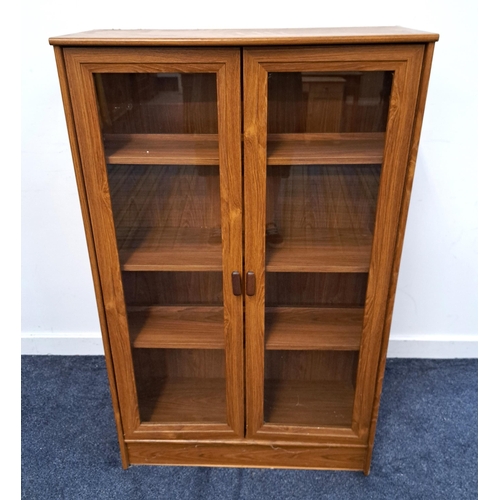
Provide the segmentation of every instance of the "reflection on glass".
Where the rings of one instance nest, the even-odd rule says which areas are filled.
[[[141,420],[145,422],[162,423],[217,423],[226,421],[225,368],[224,350],[190,349],[135,349],[133,353]]]
[[[220,221],[220,199],[218,167],[202,166],[152,165],[108,165],[108,177],[120,257],[124,270],[141,270],[138,266],[144,266],[143,270],[159,270],[175,270],[175,266],[189,265],[206,270],[220,270],[222,265]]]
[[[363,324],[364,309],[392,81],[392,72],[311,72],[279,73],[269,73],[268,88],[268,124],[266,206],[266,283],[264,417],[265,423],[321,427],[351,427],[356,376]]]
[[[315,351],[311,350],[267,350],[265,364],[264,405],[264,422],[275,424],[302,425],[320,427],[347,427],[351,426],[354,390],[358,358],[358,352]]]
[[[268,167],[266,211],[266,262],[268,271],[297,271],[300,266],[302,272],[334,271],[364,272],[368,269],[374,225],[380,173],[380,165],[311,165],[307,166]]]
[[[100,110],[102,133],[181,134],[217,134],[217,94],[215,74],[142,73],[124,74],[103,73],[96,75],[96,88]]]
[[[141,421],[155,423],[227,423],[226,410],[225,353],[222,281],[222,249],[219,163],[218,158],[216,74],[144,73],[106,74],[95,74],[95,83],[119,257]]]
[[[285,73],[271,72],[268,79],[268,133],[336,133],[359,132],[385,132],[392,80],[392,72],[311,72]]]

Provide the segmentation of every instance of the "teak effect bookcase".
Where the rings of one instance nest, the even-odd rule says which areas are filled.
[[[54,46],[92,269],[123,466],[134,464],[214,465],[363,470],[369,472],[402,244],[436,34],[395,27],[381,28],[286,30],[94,31],[49,39]]]

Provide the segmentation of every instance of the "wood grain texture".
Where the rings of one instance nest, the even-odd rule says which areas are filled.
[[[357,379],[357,388],[354,407],[354,429],[368,438],[377,381],[377,374],[382,342],[389,289],[392,273],[396,240],[397,240],[400,213],[410,149],[415,109],[417,101],[424,46],[416,45],[407,49],[405,63],[399,63],[394,75],[387,129],[387,138],[384,154],[384,164],[381,175],[375,229],[372,251],[365,309],[366,310]]]
[[[384,133],[346,133],[344,134],[269,134],[268,139],[268,165],[299,165],[368,164],[381,163],[383,158]]]
[[[259,430],[255,440],[265,442],[281,442],[289,444],[298,444],[325,445],[329,446],[334,445],[366,445],[353,430],[349,424],[345,426],[339,425],[332,426],[330,425],[323,426],[302,424],[303,425],[269,423],[265,423]]]
[[[138,463],[344,469],[369,471],[398,271],[433,50],[438,35],[401,28],[342,28],[301,30],[98,31],[52,38],[58,67],[94,279],[123,464]],[[255,284],[252,294],[234,295],[232,277],[253,273]],[[156,75],[179,75],[181,94],[165,96],[172,82],[156,82]],[[301,87],[282,94],[281,81],[294,74],[301,76]],[[266,236],[266,224],[274,221],[283,239],[281,243]],[[242,169],[241,100],[242,88],[244,121]],[[368,95],[360,74],[372,78]],[[212,230],[220,226],[220,239],[214,243]],[[133,88],[121,85],[133,79]]]
[[[315,308],[293,307],[276,307],[274,308],[266,308],[265,327],[266,335],[265,348],[269,350],[278,350],[282,349],[293,350],[358,350],[360,345],[363,319],[363,308]]]
[[[149,395],[152,386],[161,385],[170,379],[186,378],[191,379],[224,379],[225,373],[225,352],[221,349],[202,349],[196,348],[182,349],[149,348],[133,348],[133,361],[139,388]]]
[[[221,222],[223,269],[224,317],[226,356],[226,392],[228,424],[240,438],[244,436],[245,414],[243,311],[243,296],[234,296],[232,289],[232,273],[236,271],[243,276],[243,212],[241,130],[241,55],[239,49],[231,49],[227,54],[225,62],[217,74],[218,90],[219,153],[220,169]]]
[[[174,440],[178,442],[195,442],[199,440],[206,442],[220,441],[225,442],[231,442],[242,439],[235,435],[234,431],[227,423],[213,422],[208,421],[206,422],[193,421],[189,422],[153,422],[142,422],[140,426],[135,430],[131,439],[136,440],[145,440],[152,441],[157,440],[161,441],[170,440]]]
[[[92,275],[105,356],[106,365],[115,421],[123,469],[128,467],[129,462],[127,449],[125,445],[122,421],[115,375],[114,366],[106,318],[106,312],[98,268],[94,237],[93,235],[86,190],[79,149],[74,116],[66,70],[63,51],[61,47],[54,47],[55,56],[69,139],[77,186],[91,268]]]
[[[218,136],[213,134],[108,134],[104,136],[104,141],[107,163],[114,164],[175,165],[219,165],[219,157]]]
[[[392,261],[393,242],[396,235],[400,195],[408,153],[409,133],[418,83],[415,78],[419,71],[423,45],[399,46],[320,48],[316,49],[306,48],[301,49],[279,48],[274,51],[261,49],[249,49],[245,51],[245,62],[249,75],[244,83],[248,82],[250,96],[244,104],[245,114],[245,166],[250,168],[250,175],[245,185],[245,195],[257,201],[256,205],[260,207],[262,199],[259,194],[266,165],[265,125],[267,121],[266,106],[266,83],[268,71],[390,71],[394,73],[383,166],[380,193],[381,201],[377,208],[377,221],[374,237],[378,245],[371,250],[369,288],[373,296],[367,295],[364,329],[357,380],[358,388],[355,394],[353,428],[366,441],[371,417],[371,407],[367,400],[373,397],[380,340],[383,324],[383,312]],[[263,374],[257,358],[262,356],[262,326],[256,301],[252,307],[252,318],[257,318],[251,327],[253,336],[247,342],[251,374],[247,370],[247,379],[255,386],[249,398],[251,405],[262,404],[260,389]],[[262,214],[257,214],[250,204],[245,205],[248,228],[252,227],[251,244],[246,246],[247,261],[256,268],[257,290],[260,286],[259,261],[250,258],[251,252],[261,252],[264,238]],[[256,433],[262,420],[261,410],[252,408],[251,422]],[[273,249],[265,253],[279,255],[280,249]],[[265,298],[258,295],[261,309]],[[252,303],[251,296],[247,301],[249,307]],[[253,380],[256,375],[259,379],[258,384]],[[301,262],[298,254],[295,262]],[[358,267],[351,271],[362,271]],[[268,255],[267,260],[268,269],[270,264]]]
[[[285,439],[291,442],[313,442],[317,440],[324,442],[361,442],[351,429],[352,417],[352,406],[355,384],[355,376],[359,354],[355,351],[333,350],[287,350],[265,350],[265,376],[264,423],[255,435],[261,439]],[[309,398],[314,392],[318,398]],[[328,409],[323,413],[323,408]]]
[[[285,424],[309,427],[343,427],[350,428],[352,423],[352,412],[354,396],[354,388],[352,384],[329,381],[265,380],[264,420],[268,423]]]
[[[209,443],[200,441],[178,443],[165,441],[151,442],[129,441],[127,443],[131,464],[170,465],[213,466],[236,467],[262,467],[304,469],[315,469],[362,470],[366,450],[366,446],[358,445],[330,446],[298,445],[267,443],[254,444],[245,440],[240,440],[233,444],[220,442]]]
[[[265,272],[265,238],[266,210],[262,208],[266,205],[267,115],[267,73],[247,49],[243,52],[244,122],[244,151],[245,249],[245,273],[252,272],[255,277],[255,293],[251,296],[245,295],[245,330],[246,348],[245,352],[246,368],[246,436],[252,439],[264,422],[263,408],[264,390],[264,340]]]
[[[363,440],[352,430],[352,413],[358,355],[358,351],[330,350],[291,350],[285,347],[285,350],[265,350],[265,396],[264,409],[265,421],[256,434],[256,439],[310,443],[363,444]]]
[[[122,272],[122,278],[126,302],[130,310],[136,306],[148,307],[153,306],[210,306],[223,307],[222,272],[188,272],[184,271],[172,272]]]
[[[292,234],[285,234],[283,247],[279,248],[268,248],[266,252],[266,272],[347,272],[352,273],[367,272],[369,268],[372,236],[368,231],[359,234],[355,232],[326,229],[310,229],[302,232],[296,231]]]
[[[373,43],[412,43],[438,41],[438,35],[436,34],[396,26],[392,27],[320,28],[290,29],[209,30],[97,30],[49,38],[49,42],[54,45],[62,45],[75,46],[83,45],[106,46],[112,45],[121,46],[163,46],[174,45],[178,46],[241,45],[287,45]]]
[[[281,273],[266,272],[266,307],[288,306],[299,307],[363,307],[365,300],[368,273],[291,273],[287,272]]]
[[[265,380],[305,381],[320,382],[333,381],[347,383],[354,387],[358,357],[357,350],[348,351],[344,350],[293,350],[286,349],[282,350],[265,350]]]
[[[210,229],[191,229],[187,228],[156,230],[152,228],[144,230],[135,229],[131,235],[130,229],[126,228],[123,232],[118,229],[117,233],[120,255],[121,268],[126,271],[222,271],[222,259],[221,244],[213,245],[209,243]]]
[[[189,423],[215,423],[227,425],[227,413],[225,367],[225,353],[223,349],[192,349],[137,348],[133,350],[133,361],[137,384],[138,403],[142,423],[170,424],[183,425],[189,430]],[[209,409],[211,399],[213,399],[213,410]]]
[[[113,69],[120,72],[169,72],[173,71],[218,72],[218,82],[219,120],[223,119],[225,124],[219,132],[220,145],[219,156],[220,170],[225,172],[229,167],[240,164],[239,152],[240,148],[240,134],[238,114],[239,104],[239,50],[181,51],[149,51],[133,50],[126,52],[66,49],[65,55],[78,128],[78,140],[84,162],[83,169],[89,192],[88,196],[93,228],[96,236],[97,252],[107,311],[108,326],[114,331],[110,332],[113,356],[116,360],[117,385],[123,405],[121,414],[124,422],[125,434],[131,436],[140,424],[134,372],[131,368],[131,355],[117,246],[115,236],[113,213],[105,166],[106,160],[100,134],[100,128],[93,77],[94,72],[109,71],[108,62],[114,62]],[[243,431],[242,388],[242,342],[241,319],[238,327],[238,305],[232,305],[231,322],[226,321],[226,344],[229,353],[226,377],[235,377],[237,383],[228,382],[228,391],[232,395],[227,400],[230,423],[240,435]],[[222,251],[230,265],[234,264],[227,255],[229,247],[238,256],[236,249],[241,248],[241,226],[238,227],[238,218],[230,216],[235,213],[235,206],[228,205],[226,196],[227,224],[222,224]],[[222,177],[228,174],[222,173],[220,182],[227,188],[227,183]],[[237,189],[230,203],[238,198]],[[236,209],[241,214],[241,203]],[[242,315],[240,298],[239,314]],[[239,361],[238,372],[234,369]],[[241,271],[241,252],[239,263]],[[225,290],[228,284],[224,281]]]
[[[191,166],[108,165],[107,169],[114,224],[122,269],[127,271],[154,270],[173,271],[177,270],[192,271],[205,271],[222,270],[222,252],[220,230],[218,241],[211,241],[210,237],[212,232],[221,225],[220,191],[219,170],[215,167],[205,167],[201,169]]]
[[[391,72],[375,71],[331,71],[326,64],[321,71],[316,71],[317,63],[312,64],[312,71],[300,71],[290,63],[281,62],[279,72],[270,71],[268,78],[268,134],[275,134],[332,134],[384,132],[390,93]],[[288,64],[290,71],[285,71],[283,64]]]
[[[142,421],[146,422],[187,424],[191,422],[216,423],[223,423],[227,422],[226,403],[226,386],[224,378],[170,378],[166,380],[161,380],[150,383],[147,391],[142,391],[139,395],[139,401]]]
[[[213,71],[218,68],[211,66],[204,66],[204,73],[186,73],[190,67],[181,64],[181,72],[163,72],[164,66],[158,68],[159,72],[118,72],[120,69],[131,71],[137,68],[122,64],[112,73],[98,72],[94,74],[99,105],[103,134],[170,134],[195,135],[217,134],[217,90],[216,75]],[[151,71],[155,65],[148,65],[147,69]],[[201,65],[194,65],[199,70]]]
[[[122,293],[121,275],[114,231],[113,215],[105,166],[105,159],[99,132],[100,127],[92,74],[81,65],[77,53],[64,51],[70,90],[82,163],[82,168],[87,190],[87,197],[94,237],[98,267],[100,275],[112,353],[125,437],[138,426],[140,421],[136,399],[136,389],[134,375],[130,365],[131,351],[127,326],[126,311]]]
[[[405,181],[403,199],[401,205],[397,238],[390,286],[388,295],[387,308],[377,374],[377,385],[375,391],[367,454],[364,467],[365,474],[369,474],[375,436],[376,426],[380,404],[389,338],[398,277],[403,245],[405,229],[409,210],[411,192],[415,171],[419,141],[423,122],[425,106],[431,70],[434,47],[434,43],[426,44],[422,65],[418,97],[411,139],[411,147]]]
[[[224,336],[223,307],[178,307],[156,306],[154,307],[128,307],[128,313],[129,329],[133,348],[187,348],[210,349],[225,349]]]

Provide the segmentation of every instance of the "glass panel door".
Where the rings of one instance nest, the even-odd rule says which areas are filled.
[[[169,423],[186,422],[227,422],[224,340],[221,217],[218,147],[217,87],[215,73],[186,74],[178,73],[101,73],[94,76],[107,168],[108,180],[119,255],[141,422]]]
[[[155,439],[175,435],[226,437],[243,436],[243,300],[232,288],[233,274],[240,275],[242,271],[240,107],[239,51],[232,49],[164,49],[160,51],[149,49],[119,50],[111,49],[67,50],[65,55],[88,199],[108,331],[125,434],[129,438]]]
[[[313,72],[269,72],[268,79],[267,160],[265,248],[266,258],[264,396],[264,423],[312,426],[351,427],[366,293],[392,78],[392,72],[342,72],[317,71]]]
[[[410,155],[410,141],[422,56],[421,46],[336,46],[284,48],[278,50],[250,49],[244,50],[245,268],[248,284],[245,307],[247,406],[247,435],[265,439],[309,440],[319,436],[339,436],[360,444],[366,443],[370,430],[377,377],[390,306],[387,299],[391,284],[405,178]]]

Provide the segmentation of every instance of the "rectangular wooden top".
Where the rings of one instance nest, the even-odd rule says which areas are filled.
[[[193,30],[96,30],[49,38],[49,43],[53,45],[68,46],[249,46],[272,45],[310,45],[376,43],[412,43],[433,42],[438,40],[439,34],[399,27],[367,27],[351,28],[334,28],[269,29]]]

